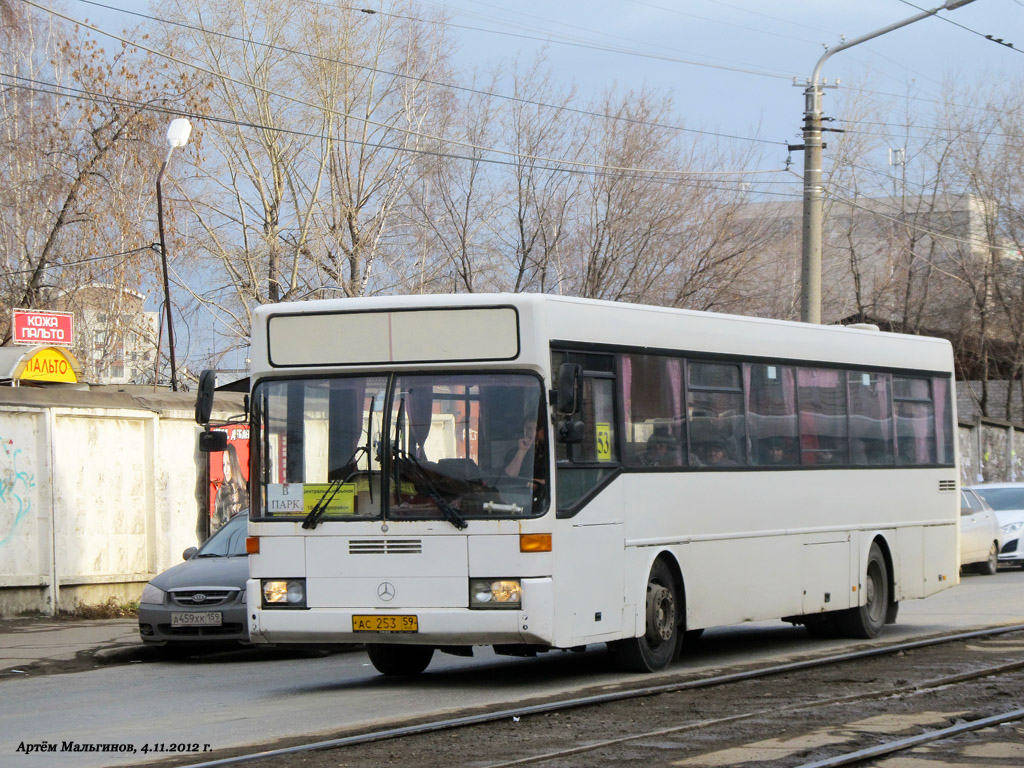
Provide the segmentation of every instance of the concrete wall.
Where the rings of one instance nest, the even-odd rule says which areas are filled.
[[[971,423],[961,422],[959,426],[959,446],[961,466],[961,483],[967,485],[989,482],[1024,481],[1024,425],[985,419],[978,419]]]
[[[182,550],[199,542],[206,529],[206,456],[197,452],[192,393],[136,394],[22,387],[0,390],[0,616],[73,610],[77,605],[105,603],[110,596],[122,601],[137,599],[145,583],[155,574],[180,561]],[[218,419],[241,411],[241,396],[218,394]]]

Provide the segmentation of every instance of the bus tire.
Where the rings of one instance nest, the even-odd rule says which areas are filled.
[[[391,676],[407,676],[420,674],[426,669],[430,662],[434,653],[434,648],[430,646],[411,645],[367,644],[367,650],[371,663],[381,674]]]
[[[660,558],[653,565],[649,576],[646,593],[646,630],[643,636],[615,641],[609,644],[609,650],[617,666],[624,671],[647,673],[666,669],[675,657],[680,638],[682,613],[676,583],[668,566]]]
[[[889,578],[885,559],[877,543],[872,543],[869,553],[864,582],[864,604],[841,612],[838,617],[839,625],[844,636],[852,638],[870,639],[878,636],[885,625],[889,604]]]

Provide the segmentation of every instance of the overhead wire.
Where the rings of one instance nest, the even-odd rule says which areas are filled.
[[[15,82],[7,83],[9,87],[58,96],[114,105],[136,107],[163,114],[181,116],[182,110],[149,102],[135,102],[131,100],[45,82],[1,72],[0,76],[33,83],[29,85]],[[713,186],[694,178],[704,173],[690,173],[678,178],[667,177],[663,174],[650,175],[642,169],[629,173],[613,169],[561,167],[557,164],[534,166],[533,170],[600,177],[609,176],[627,176],[636,180],[663,183],[699,185],[706,189],[717,191],[737,191],[737,187]],[[514,166],[520,165],[515,160],[493,159],[469,156],[424,149],[368,142],[355,139],[346,139],[347,143],[447,159],[477,162],[491,165]],[[202,113],[193,112],[189,115],[197,119],[217,123],[308,138],[325,139],[322,134],[238,120]],[[782,174],[786,168],[752,171],[748,174]],[[759,184],[792,184],[795,182],[762,180]],[[733,184],[744,186],[746,182],[737,181]]]
[[[99,261],[125,256],[154,249],[152,244],[121,252],[100,256],[88,257],[71,261],[54,262],[47,265],[19,270],[13,270],[0,272],[0,277],[8,277],[20,274],[26,274],[33,273],[41,269],[45,271],[73,266],[78,266],[89,263]]]
[[[941,16],[936,13],[936,18],[973,34],[989,41],[1000,45],[1014,52],[1024,54],[1024,50],[1016,49],[1012,43],[1006,43],[992,35],[982,33],[952,19],[947,16]],[[899,2],[923,12],[925,9],[907,0],[898,0]]]
[[[30,0],[20,0],[25,4],[136,48],[227,82],[290,102],[322,111],[333,116],[364,123],[383,130],[396,132],[412,138],[432,141],[485,153],[489,152],[517,159],[622,173],[642,173],[671,176],[736,175],[746,175],[747,171],[711,172],[612,166],[525,154],[503,149],[478,145],[472,142],[446,138],[347,113],[278,92],[251,82],[245,82],[221,72],[217,72],[110,32]]]
[[[832,199],[875,216],[914,230],[934,238],[985,249],[991,248],[992,244],[988,242],[937,231],[908,219],[888,214],[858,202],[855,195],[852,191],[830,182],[825,185],[827,191],[831,192]],[[885,198],[867,198],[868,200],[885,205]]]
[[[579,108],[548,103],[467,86],[463,86],[378,68],[363,64],[338,59],[257,40],[247,37],[221,32],[204,27],[118,7],[94,0],[76,0],[80,3],[118,12],[168,25],[230,40],[328,63],[345,65],[366,71],[418,82],[429,85],[481,95],[522,104],[626,123],[734,140],[785,146],[785,142],[686,127],[622,116],[605,114]]]
[[[546,43],[556,42],[563,45],[601,51],[620,53],[625,55],[735,72],[777,79],[787,80],[791,79],[790,75],[751,68],[751,67],[716,64],[706,61],[671,56],[612,46],[568,40],[553,40],[550,32],[544,37],[495,29],[488,29],[444,21],[445,26],[472,31],[477,31]],[[404,20],[423,22],[429,21],[418,17],[373,10],[356,8],[351,6],[341,6],[331,3],[326,3],[321,0],[302,0],[308,3],[366,13]]]

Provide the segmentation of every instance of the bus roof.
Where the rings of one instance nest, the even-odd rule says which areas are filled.
[[[768,359],[877,366],[951,373],[953,369],[952,347],[947,340],[842,326],[814,325],[790,321],[542,294],[508,293],[371,297],[268,304],[254,310],[253,369],[379,363],[472,362],[490,360],[517,361],[543,366],[552,342],[579,347],[639,348],[648,350]],[[368,349],[392,345],[403,333],[417,337],[406,348],[417,350],[414,355],[392,350],[371,360],[356,359]],[[292,318],[287,331],[281,322],[276,344],[268,336],[268,327],[275,317]],[[374,324],[362,323],[350,331],[353,314],[377,317]],[[405,332],[389,322],[395,317],[406,317]],[[483,313],[486,308],[513,310],[502,315]],[[324,348],[337,338],[336,349]],[[514,316],[515,328],[510,329],[508,318]]]

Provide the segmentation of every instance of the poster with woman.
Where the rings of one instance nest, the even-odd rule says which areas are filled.
[[[216,428],[228,433],[228,446],[223,452],[209,454],[210,506],[210,532],[216,531],[235,514],[248,508],[249,427],[245,425],[232,425]]]

